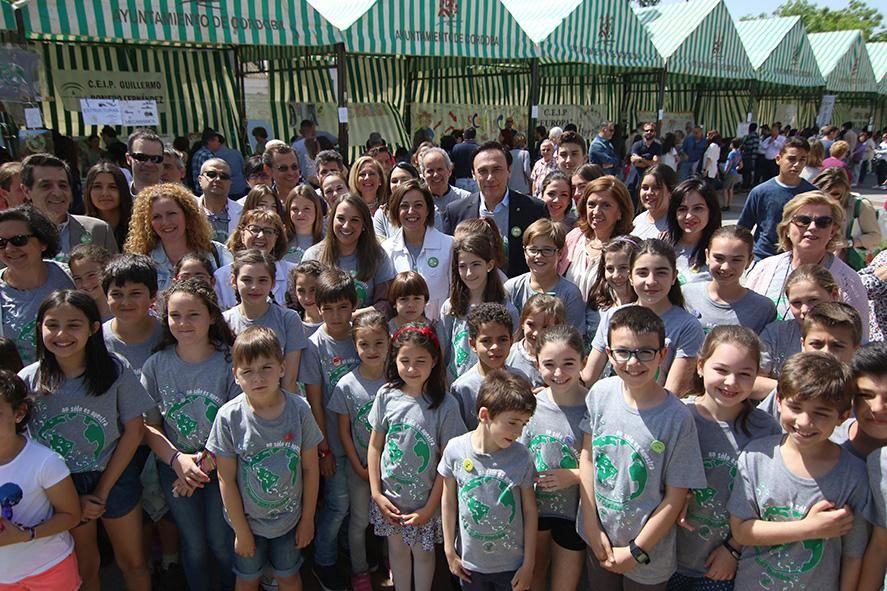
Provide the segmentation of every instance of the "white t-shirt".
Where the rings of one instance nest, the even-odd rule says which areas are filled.
[[[720,146],[713,142],[706,149],[703,159],[706,164],[705,173],[706,178],[716,178],[718,175],[718,161],[720,154]]]
[[[44,492],[70,475],[70,471],[61,456],[41,444],[29,439],[20,453],[9,463],[0,466],[0,496],[7,497],[8,491],[21,499],[12,506],[12,522],[25,527],[34,527],[48,520],[53,514],[53,507]],[[5,547],[0,552],[0,584],[12,584],[24,578],[44,572],[64,560],[74,549],[73,539],[67,531],[59,534]]]

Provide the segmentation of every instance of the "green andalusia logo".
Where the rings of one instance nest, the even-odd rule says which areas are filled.
[[[269,510],[281,509],[293,501],[294,494],[300,471],[300,455],[296,450],[286,446],[272,446],[263,449],[241,463],[247,494],[259,507]]]
[[[184,395],[169,407],[166,414],[167,421],[175,428],[184,440],[192,440],[196,437],[202,441],[208,436],[219,408],[218,403],[210,397],[202,393],[190,393]],[[197,448],[185,451],[191,453],[198,451],[201,444],[199,443]]]
[[[634,444],[623,438],[615,435],[601,435],[594,439],[592,443],[596,472],[595,495],[598,502],[607,508],[622,511],[626,504],[643,494],[648,478],[648,468],[645,460]],[[629,490],[617,489],[621,470],[626,470],[630,484]]]
[[[357,408],[355,415],[352,422],[352,431],[354,439],[364,448],[368,448],[369,441],[369,437],[372,427],[369,421],[368,416],[373,406],[374,401],[371,400]]]
[[[326,369],[326,373],[328,377],[328,382],[330,389],[334,388],[340,379],[352,369],[352,365],[346,362],[346,360],[342,357],[337,355],[328,360],[322,362]]]
[[[467,481],[461,488],[459,492],[460,504],[464,504],[468,508],[471,518],[463,518],[461,522],[466,531],[472,538],[489,542],[495,541],[503,538],[511,531],[510,527],[516,516],[516,500],[511,486],[504,480],[490,476],[479,476]],[[497,499],[492,505],[485,504],[481,499]]]
[[[38,439],[47,443],[50,448],[63,457],[71,468],[93,467],[98,460],[105,447],[105,435],[101,423],[95,418],[84,412],[71,411],[58,414],[45,421],[39,428],[37,433]],[[75,441],[84,441],[93,446],[92,450],[80,449],[75,449]]]
[[[424,473],[429,467],[431,460],[431,444],[425,434],[414,426],[404,423],[393,423],[387,433],[385,452],[383,458],[383,468],[385,475],[393,481],[405,485],[411,485],[415,483],[417,475]],[[405,444],[411,439],[415,439],[412,445],[405,448]]]
[[[696,532],[702,539],[708,539],[725,528],[729,526],[729,517],[725,503],[716,503],[718,493],[717,489],[709,486],[705,488],[692,490],[693,498],[688,508],[688,519],[696,524]],[[733,480],[737,471],[736,462],[722,457],[708,457],[704,459],[703,463],[708,483],[713,482],[716,478],[715,473],[722,470],[727,472],[724,478],[728,483],[728,489],[725,495],[727,499],[733,487]]]
[[[528,447],[534,458],[536,470],[540,472],[556,469],[575,469],[579,467],[573,448],[567,445],[559,439],[553,436],[545,434],[537,434],[530,441]],[[548,492],[536,489],[536,495],[540,498],[548,498],[557,496],[558,492]]]
[[[760,585],[766,589],[785,589],[787,584],[794,582],[798,577],[814,569],[823,557],[825,541],[821,539],[813,539],[795,543],[770,546],[760,546],[755,548],[755,561],[763,570],[760,576]],[[797,521],[805,518],[805,512],[785,506],[769,506],[764,509],[761,516],[764,521]]]

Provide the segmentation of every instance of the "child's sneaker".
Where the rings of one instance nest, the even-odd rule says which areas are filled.
[[[260,586],[263,591],[278,591],[278,585],[277,581],[275,577],[267,573],[262,575]]]
[[[373,591],[370,577],[368,573],[352,574],[351,581],[351,587],[352,591]]]

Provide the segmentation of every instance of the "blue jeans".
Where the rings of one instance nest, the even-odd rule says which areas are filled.
[[[680,162],[678,168],[678,182],[683,181],[689,178],[694,175],[698,166],[699,160],[691,162],[686,160]]]
[[[348,461],[344,456],[335,456],[336,470],[334,475],[322,478],[323,485],[320,497],[323,501],[323,505],[318,512],[315,539],[315,563],[320,566],[335,566],[337,561],[339,532],[349,510],[349,498],[346,472]]]
[[[244,581],[255,581],[261,577],[266,566],[270,565],[275,577],[287,578],[299,574],[303,561],[301,550],[295,546],[295,528],[275,538],[267,538],[254,534],[255,546],[255,554],[250,557],[235,555],[235,571],[238,578]]]
[[[158,461],[158,471],[162,488],[168,502],[170,512],[179,530],[182,546],[181,551],[185,574],[190,591],[209,591],[213,589],[212,580],[211,555],[215,560],[222,590],[229,591],[234,588],[234,538],[233,531],[224,519],[224,509],[217,476],[214,472],[212,478],[202,489],[198,489],[189,497],[172,497],[172,487],[176,477],[172,469]]]

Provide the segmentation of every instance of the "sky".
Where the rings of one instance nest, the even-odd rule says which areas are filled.
[[[741,17],[750,14],[756,15],[763,12],[769,14],[777,7],[784,2],[780,0],[725,0],[728,8],[734,19],[738,20]],[[813,3],[819,6],[826,6],[833,9],[839,9],[848,6],[848,0],[813,0]],[[880,4],[879,0],[867,0],[868,6],[877,6]],[[663,4],[669,4],[675,1],[685,1],[683,0],[663,0]]]

